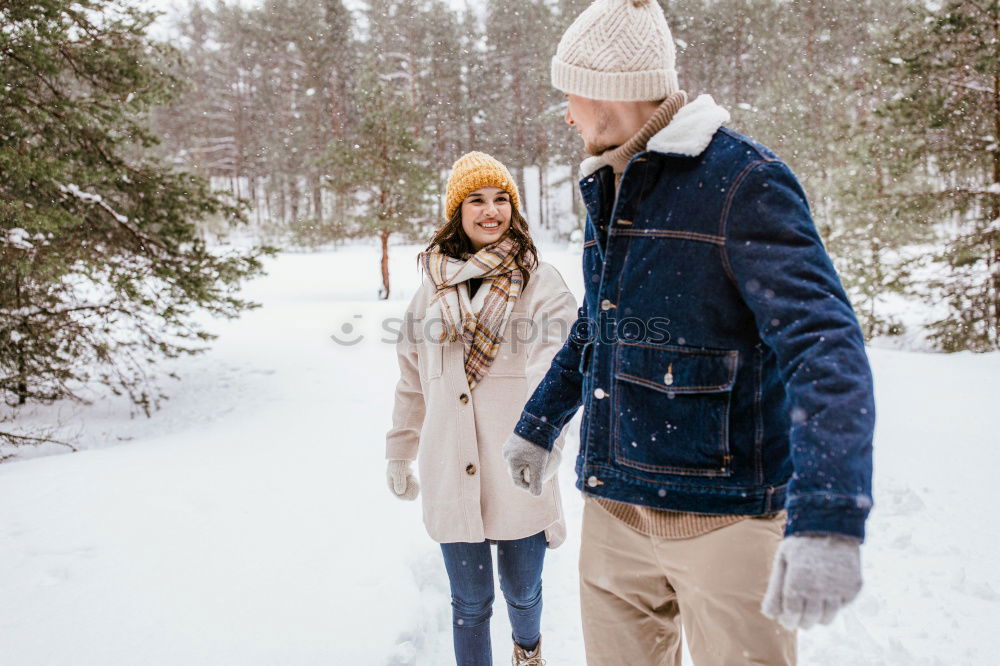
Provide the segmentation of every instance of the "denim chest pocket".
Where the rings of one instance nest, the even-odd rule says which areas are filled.
[[[612,454],[618,465],[650,474],[662,474],[713,477],[729,476],[732,472],[729,445],[729,421],[730,401],[738,364],[738,351],[694,349],[680,346],[637,343],[619,343],[616,354],[613,391],[614,427]]]

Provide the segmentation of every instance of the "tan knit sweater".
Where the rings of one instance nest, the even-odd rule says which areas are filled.
[[[624,503],[594,496],[595,501],[613,516],[639,532],[651,536],[672,539],[692,538],[735,523],[750,517],[745,515],[727,515],[705,514],[671,511]],[[680,91],[667,98],[635,135],[624,144],[601,155],[606,164],[612,166],[616,179],[616,188],[620,183],[622,174],[631,158],[638,153],[644,151],[650,138],[669,124],[675,113],[687,102],[685,91]]]

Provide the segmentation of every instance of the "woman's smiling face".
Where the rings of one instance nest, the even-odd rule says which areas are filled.
[[[510,226],[512,211],[511,197],[506,191],[495,187],[483,187],[469,194],[461,203],[462,228],[470,240],[475,251],[500,240],[506,233]]]

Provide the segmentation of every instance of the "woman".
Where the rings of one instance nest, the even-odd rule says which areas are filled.
[[[458,665],[492,664],[489,626],[494,592],[490,544],[496,544],[500,581],[513,631],[515,665],[540,666],[541,573],[545,550],[563,543],[565,527],[555,470],[559,455],[553,455],[541,496],[536,497],[515,487],[500,452],[533,389],[543,377],[576,317],[576,301],[555,268],[539,261],[520,207],[519,193],[507,168],[489,155],[473,151],[455,162],[446,187],[446,221],[420,258],[425,280],[407,309],[408,326],[397,347],[401,375],[396,390],[392,429],[387,434],[388,485],[397,498],[415,500],[419,488],[410,464],[416,458],[424,491],[422,506],[425,526],[431,538],[440,543],[452,593],[454,649]]]

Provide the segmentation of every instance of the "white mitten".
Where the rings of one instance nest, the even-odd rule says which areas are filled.
[[[411,461],[407,460],[389,460],[387,470],[387,481],[390,491],[398,498],[409,501],[416,499],[419,493],[419,484],[411,469]]]

